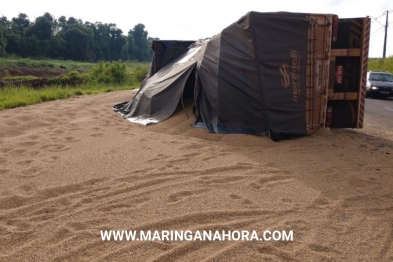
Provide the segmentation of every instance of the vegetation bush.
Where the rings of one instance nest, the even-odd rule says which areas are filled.
[[[391,73],[393,73],[393,56],[383,59],[370,59],[368,65],[368,70],[375,71],[387,71]]]
[[[100,61],[96,65],[92,67],[89,73],[89,80],[94,83],[113,83],[120,84],[125,82],[126,78],[126,64],[120,61],[112,62],[112,63]]]
[[[135,69],[134,73],[134,77],[135,81],[140,82],[142,82],[146,76],[149,68],[149,66],[147,65],[143,66],[140,66]]]
[[[53,78],[48,81],[48,85],[53,86],[76,86],[84,84],[96,85],[99,84],[109,84],[126,85],[124,84],[134,85],[141,82],[145,77],[147,72],[148,66],[145,65],[134,68],[129,68],[125,62],[118,61],[114,62],[105,62],[101,61],[91,67],[89,71],[85,73],[81,73],[75,70],[69,72]]]
[[[80,74],[78,71],[74,70],[67,73],[61,75],[57,77],[52,78],[48,80],[48,85],[53,86],[76,86],[87,82],[87,78],[88,79],[86,74]]]

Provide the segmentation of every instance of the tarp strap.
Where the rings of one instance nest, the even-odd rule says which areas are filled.
[[[184,89],[184,87],[181,94],[181,103],[184,111],[186,114],[188,120],[189,118],[189,116],[186,109],[185,108],[183,99]]]

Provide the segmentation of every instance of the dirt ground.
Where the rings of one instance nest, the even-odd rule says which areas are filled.
[[[202,129],[190,127],[194,120],[190,112],[181,111],[167,120],[155,125],[145,126],[130,123],[111,110],[110,106],[131,99],[130,91],[119,91],[99,95],[83,96],[1,111],[0,118],[0,261],[393,261],[393,131],[384,129],[366,114],[364,130],[345,129],[321,130],[314,135],[275,143],[265,136],[211,134]],[[182,241],[166,240],[144,241],[102,241],[101,230],[157,230],[223,231],[254,230],[260,235],[266,230],[293,230],[293,241]]]
[[[29,86],[35,88],[40,88],[46,85],[49,79],[61,75],[71,70],[55,68],[57,69],[40,68],[20,67],[18,68],[9,68],[5,69],[0,68],[0,87],[4,87],[5,85],[22,86]],[[33,76],[38,78],[36,79],[26,80],[6,81],[1,79],[7,76]]]

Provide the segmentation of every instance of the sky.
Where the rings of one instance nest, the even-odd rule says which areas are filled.
[[[67,19],[71,16],[84,22],[92,22],[113,23],[122,30],[125,36],[136,25],[140,23],[145,25],[145,29],[151,37],[157,37],[163,40],[195,40],[210,37],[218,33],[250,11],[265,12],[275,12],[280,11],[310,13],[337,14],[340,18],[359,17],[364,17],[368,16],[372,18],[369,57],[382,57],[385,32],[384,27],[386,20],[385,12],[390,10],[386,56],[393,56],[393,0],[280,0],[240,0],[236,1],[212,0],[197,0],[193,1],[181,0],[149,0],[145,1],[121,0],[102,1],[98,0],[67,0],[63,1],[49,0],[36,1],[32,0],[0,0],[0,16],[6,16],[9,20],[21,13],[25,13],[31,21],[47,12],[56,18],[64,15]]]

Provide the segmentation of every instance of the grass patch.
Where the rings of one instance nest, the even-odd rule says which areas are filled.
[[[30,75],[27,75],[23,76],[7,76],[2,78],[4,82],[5,81],[16,81],[29,80],[40,79],[40,77]]]
[[[87,70],[91,68],[91,67],[95,65],[94,63],[82,62],[73,61],[67,60],[57,60],[47,59],[43,60],[41,59],[21,58],[15,57],[1,58],[0,56],[0,68],[18,68],[22,67],[35,68],[61,69],[74,70]]]
[[[122,62],[121,61],[111,62],[87,63],[71,61],[49,60],[39,60],[16,58],[0,58],[0,72],[3,76],[3,80],[11,82],[0,90],[0,110],[39,103],[59,99],[68,98],[74,96],[86,95],[104,93],[119,90],[125,90],[134,89],[139,87],[147,72],[149,63]],[[21,67],[28,68],[43,68],[43,71],[50,71],[54,68],[63,69],[67,69],[65,73],[55,77],[45,78],[47,79],[45,88],[34,89],[28,86],[13,86],[11,81],[26,80],[33,80],[39,78],[31,75],[10,75],[13,67],[13,72],[20,70]]]
[[[22,67],[47,69],[55,70],[53,69],[71,70],[86,71],[90,69],[100,63],[82,62],[67,60],[40,59],[22,58],[15,57],[11,56],[12,57],[0,57],[0,69],[6,70],[12,68],[16,69]],[[127,70],[131,72],[139,68],[148,68],[149,63],[138,62],[130,61],[126,61],[122,63],[126,63]]]
[[[80,73],[75,70],[70,71],[61,75],[57,77],[52,78],[48,80],[49,85],[70,86],[75,86],[85,84],[106,84],[129,85],[139,85],[145,77],[149,66],[149,64],[133,63],[128,63],[119,61],[111,62],[103,62],[101,61],[96,64],[90,68],[89,72]]]
[[[139,85],[132,86],[118,85],[111,85],[111,86],[100,84],[94,85],[85,85],[77,87],[50,87],[42,89],[34,89],[26,86],[16,87],[11,86],[7,86],[0,90],[0,110],[8,109],[23,106],[30,105],[53,100],[69,98],[75,96],[95,94],[104,93],[119,90],[129,90],[134,89],[139,87]]]

